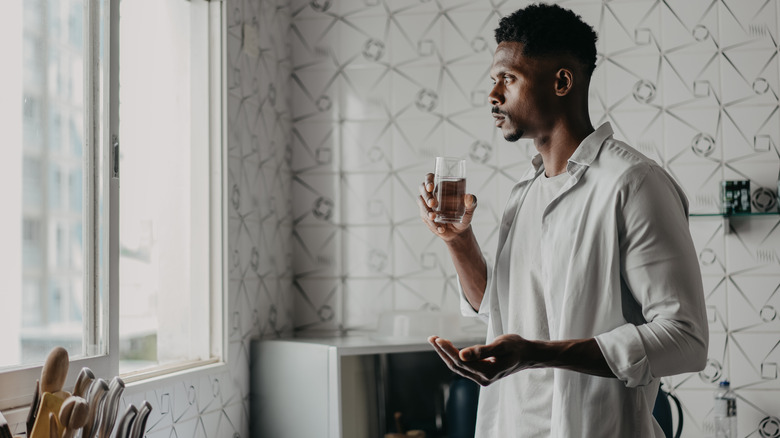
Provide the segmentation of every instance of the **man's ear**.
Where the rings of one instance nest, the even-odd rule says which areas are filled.
[[[568,94],[572,91],[574,84],[574,76],[571,70],[566,68],[561,68],[556,72],[555,79],[555,91],[557,96],[564,96]]]

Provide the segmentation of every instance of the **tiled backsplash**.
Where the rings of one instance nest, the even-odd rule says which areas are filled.
[[[445,154],[467,158],[469,191],[480,197],[474,226],[488,260],[494,257],[498,221],[510,188],[536,150],[528,142],[506,143],[493,126],[486,100],[492,82],[487,75],[495,44],[492,34],[499,18],[530,2],[487,0],[292,0],[291,50],[293,77],[291,84],[295,299],[295,329],[372,329],[383,310],[431,308],[456,312],[457,296],[453,267],[443,246],[420,222],[414,198],[423,175],[432,169],[432,157]],[[721,179],[750,179],[753,191],[761,187],[775,191],[780,163],[779,59],[778,2],[761,0],[656,0],[557,1],[580,14],[599,32],[599,62],[591,85],[591,113],[594,124],[610,121],[618,136],[666,167],[686,189],[693,213],[717,212]],[[700,436],[701,420],[712,405],[712,390],[719,379],[731,379],[739,397],[740,436],[769,436],[780,427],[780,315],[780,215],[732,219],[727,233],[720,217],[691,217],[690,225],[700,255],[711,326],[710,363],[702,373],[666,379],[684,403],[686,437]]]

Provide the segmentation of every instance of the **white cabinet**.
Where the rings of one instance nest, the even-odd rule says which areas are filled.
[[[432,351],[432,347],[423,339],[416,342],[380,340],[367,336],[349,336],[326,338],[298,338],[257,341],[252,346],[251,406],[250,421],[252,425],[252,435],[256,437],[293,438],[326,437],[337,438],[355,436],[365,437],[366,430],[378,431],[382,429],[382,399],[383,375],[379,359],[385,354]],[[453,340],[458,348],[484,342],[484,336]]]

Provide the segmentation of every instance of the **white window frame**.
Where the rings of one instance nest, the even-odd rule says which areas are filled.
[[[106,0],[105,13],[108,18],[103,28],[107,48],[105,52],[103,78],[95,60],[101,42],[93,38],[100,30],[98,1],[85,1],[85,75],[89,75],[88,84],[106,83],[101,101],[99,86],[85,91],[85,165],[87,169],[100,166],[99,171],[85,173],[85,179],[91,190],[104,194],[103,207],[109,222],[97,231],[94,222],[99,216],[97,199],[99,195],[91,192],[85,200],[85,251],[91,251],[86,276],[92,281],[84,287],[92,298],[84,310],[85,328],[89,337],[102,329],[106,353],[87,351],[90,357],[71,360],[65,387],[72,387],[81,367],[89,367],[97,377],[109,379],[118,374],[119,363],[119,182],[122,174],[114,176],[115,154],[122,145],[119,137],[119,0]],[[225,37],[226,27],[225,6],[222,0],[189,0],[198,13],[208,16],[207,35],[191,35],[206,40],[209,47],[207,53],[195,52],[193,61],[203,67],[202,74],[193,78],[193,85],[208,87],[208,114],[203,123],[193,123],[193,138],[208,142],[209,160],[202,167],[208,167],[209,177],[209,305],[210,329],[208,333],[211,359],[163,366],[144,372],[123,376],[129,390],[142,390],[147,386],[164,384],[186,377],[191,378],[204,373],[217,373],[225,371],[228,344],[225,313],[227,306],[227,216],[225,191],[227,174],[226,142]],[[13,369],[0,373],[0,407],[10,425],[24,422],[33,396],[34,382],[40,378],[43,363],[36,366]],[[108,276],[98,274],[96,266],[100,251],[108,251]],[[101,104],[104,110],[103,126],[99,126],[96,111]],[[101,293],[107,294],[108,304],[101,307],[97,302]],[[103,248],[99,248],[99,232],[104,234]],[[101,182],[99,172],[105,176]]]

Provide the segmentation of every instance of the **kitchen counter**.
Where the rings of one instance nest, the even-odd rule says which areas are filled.
[[[343,336],[323,336],[309,335],[302,337],[298,337],[265,341],[259,342],[282,342],[310,344],[331,348],[340,356],[352,355],[382,354],[427,351],[433,351],[433,347],[427,342],[427,338],[406,338],[378,336],[371,333],[360,333]],[[465,333],[449,338],[457,348],[463,348],[471,345],[485,343],[485,333]]]

